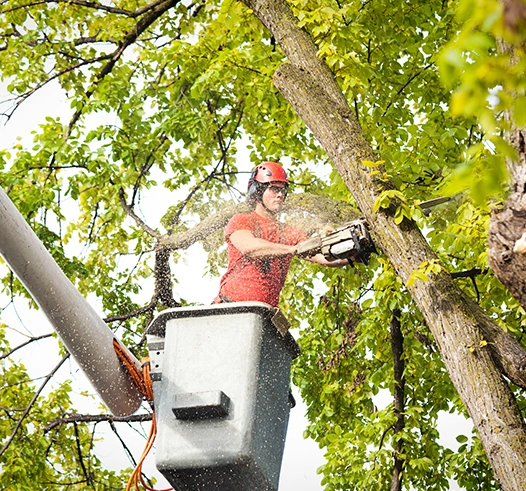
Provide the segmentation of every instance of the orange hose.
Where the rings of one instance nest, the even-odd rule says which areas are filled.
[[[148,402],[153,402],[153,386],[150,374],[150,366],[149,359],[143,360],[142,369],[141,371],[129,357],[118,341],[114,339],[113,343],[116,354],[128,370],[136,387]],[[144,462],[154,443],[157,433],[157,429],[155,413],[152,413],[152,419],[150,431],[146,441],[145,447],[137,464],[131,475],[125,491],[130,491],[133,484],[136,491],[141,491],[140,485],[147,491],[172,491],[173,488],[167,488],[163,490],[156,490],[144,482],[142,468]]]
[[[127,369],[135,386],[147,401],[153,401],[153,390],[148,369],[148,376],[146,377],[144,373],[144,363],[142,372],[129,357],[127,353],[117,339],[113,339],[113,346],[117,356]]]

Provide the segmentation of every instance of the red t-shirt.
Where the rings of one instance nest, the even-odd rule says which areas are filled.
[[[219,295],[216,301],[222,296],[231,301],[261,301],[277,308],[279,301],[279,296],[287,275],[292,257],[291,255],[281,256],[271,258],[257,259],[244,256],[234,247],[230,241],[231,234],[239,230],[250,230],[254,236],[271,242],[291,245],[295,245],[308,238],[307,234],[303,231],[261,216],[255,212],[248,214],[235,214],[225,228],[225,240],[228,246],[228,269],[221,279]]]

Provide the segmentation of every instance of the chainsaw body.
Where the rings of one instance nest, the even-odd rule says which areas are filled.
[[[339,259],[347,259],[351,262],[360,262],[365,264],[369,263],[371,253],[376,252],[376,249],[372,241],[364,220],[356,220],[346,224],[339,228],[323,236],[319,235],[311,238],[298,244],[296,254],[301,257],[311,257],[320,253],[329,261],[333,261]]]

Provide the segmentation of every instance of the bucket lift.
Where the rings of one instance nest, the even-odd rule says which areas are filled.
[[[289,332],[280,333],[272,321],[277,310],[261,302],[241,302],[203,307],[181,308],[164,311],[153,321],[147,332],[158,432],[156,451],[156,467],[176,489],[183,491],[246,491],[277,491],[290,407],[289,402],[290,363],[299,353],[299,348]]]

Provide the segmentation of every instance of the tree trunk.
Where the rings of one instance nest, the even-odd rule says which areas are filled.
[[[492,214],[488,236],[489,264],[498,279],[506,286],[522,307],[526,310],[526,279],[524,273],[526,269],[526,235],[522,235],[526,233],[526,165],[520,171],[514,174],[510,183],[512,189],[512,193],[502,209],[495,209]],[[525,148],[524,133],[520,130],[515,130],[513,134],[521,160],[525,161]]]
[[[503,208],[494,210],[491,218],[488,238],[489,258],[490,266],[499,280],[506,286],[522,307],[526,310],[526,278],[524,274],[526,267],[526,129],[516,127],[510,114],[506,114],[506,118],[511,128],[507,133],[507,139],[516,152],[517,159],[507,159],[506,163],[509,174],[509,181],[511,193]],[[526,23],[526,5],[520,2],[504,1],[505,13],[509,19]],[[501,41],[498,45],[500,52],[508,54],[514,63],[514,47]],[[518,8],[522,8],[523,17],[510,15]],[[526,47],[524,42],[522,48]]]
[[[282,66],[275,72],[274,83],[311,130],[332,160],[369,224],[376,244],[390,260],[423,314],[436,340],[448,372],[476,427],[497,480],[504,491],[523,491],[526,480],[526,428],[511,391],[504,380],[481,333],[479,320],[487,317],[475,304],[467,300],[450,276],[444,272],[432,275],[427,282],[417,281],[408,286],[409,275],[424,262],[437,261],[436,257],[415,224],[406,220],[399,225],[395,224],[391,212],[375,213],[372,207],[387,183],[375,180],[363,164],[363,160],[377,160],[348,105],[342,102],[342,95],[334,96],[339,90],[327,66],[317,57],[315,44],[298,26],[286,3],[280,0],[244,1],[272,33],[281,46],[291,63]],[[486,327],[499,329],[487,319]]]

